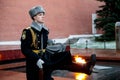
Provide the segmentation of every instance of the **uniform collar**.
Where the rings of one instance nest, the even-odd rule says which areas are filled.
[[[30,26],[35,29],[39,31],[43,30],[42,29],[42,28],[48,31],[48,28],[43,24],[41,24],[37,22],[33,21],[31,25]]]

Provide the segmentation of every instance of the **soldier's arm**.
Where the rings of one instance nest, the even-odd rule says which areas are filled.
[[[23,54],[24,54],[26,58],[35,60],[37,63],[38,59],[40,59],[40,57],[32,51],[31,46],[32,40],[32,36],[30,30],[27,29],[23,30],[23,32],[21,38],[21,50]]]

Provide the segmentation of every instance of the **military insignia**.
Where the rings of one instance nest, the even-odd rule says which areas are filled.
[[[26,38],[26,32],[25,30],[22,34],[22,39],[25,40]]]

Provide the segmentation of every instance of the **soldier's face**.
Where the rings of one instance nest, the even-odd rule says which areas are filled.
[[[34,20],[40,23],[44,23],[44,13],[38,13],[35,17],[34,15]]]

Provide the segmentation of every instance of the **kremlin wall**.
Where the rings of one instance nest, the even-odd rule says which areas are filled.
[[[90,34],[92,34],[92,14],[93,14],[97,11],[95,10],[99,10],[99,6],[100,6],[104,3],[99,2],[95,0],[0,0],[0,42],[7,41],[19,41],[20,39],[21,33],[23,29],[29,27],[32,21],[30,17],[29,16],[28,12],[31,7],[38,5],[42,5],[46,11],[45,19],[45,23],[49,30],[50,31],[49,38],[53,39],[56,38],[64,38],[69,36],[70,35]],[[4,46],[0,45],[0,60],[7,60],[19,58],[23,58],[25,56],[21,55],[21,53],[20,48],[15,46]]]

